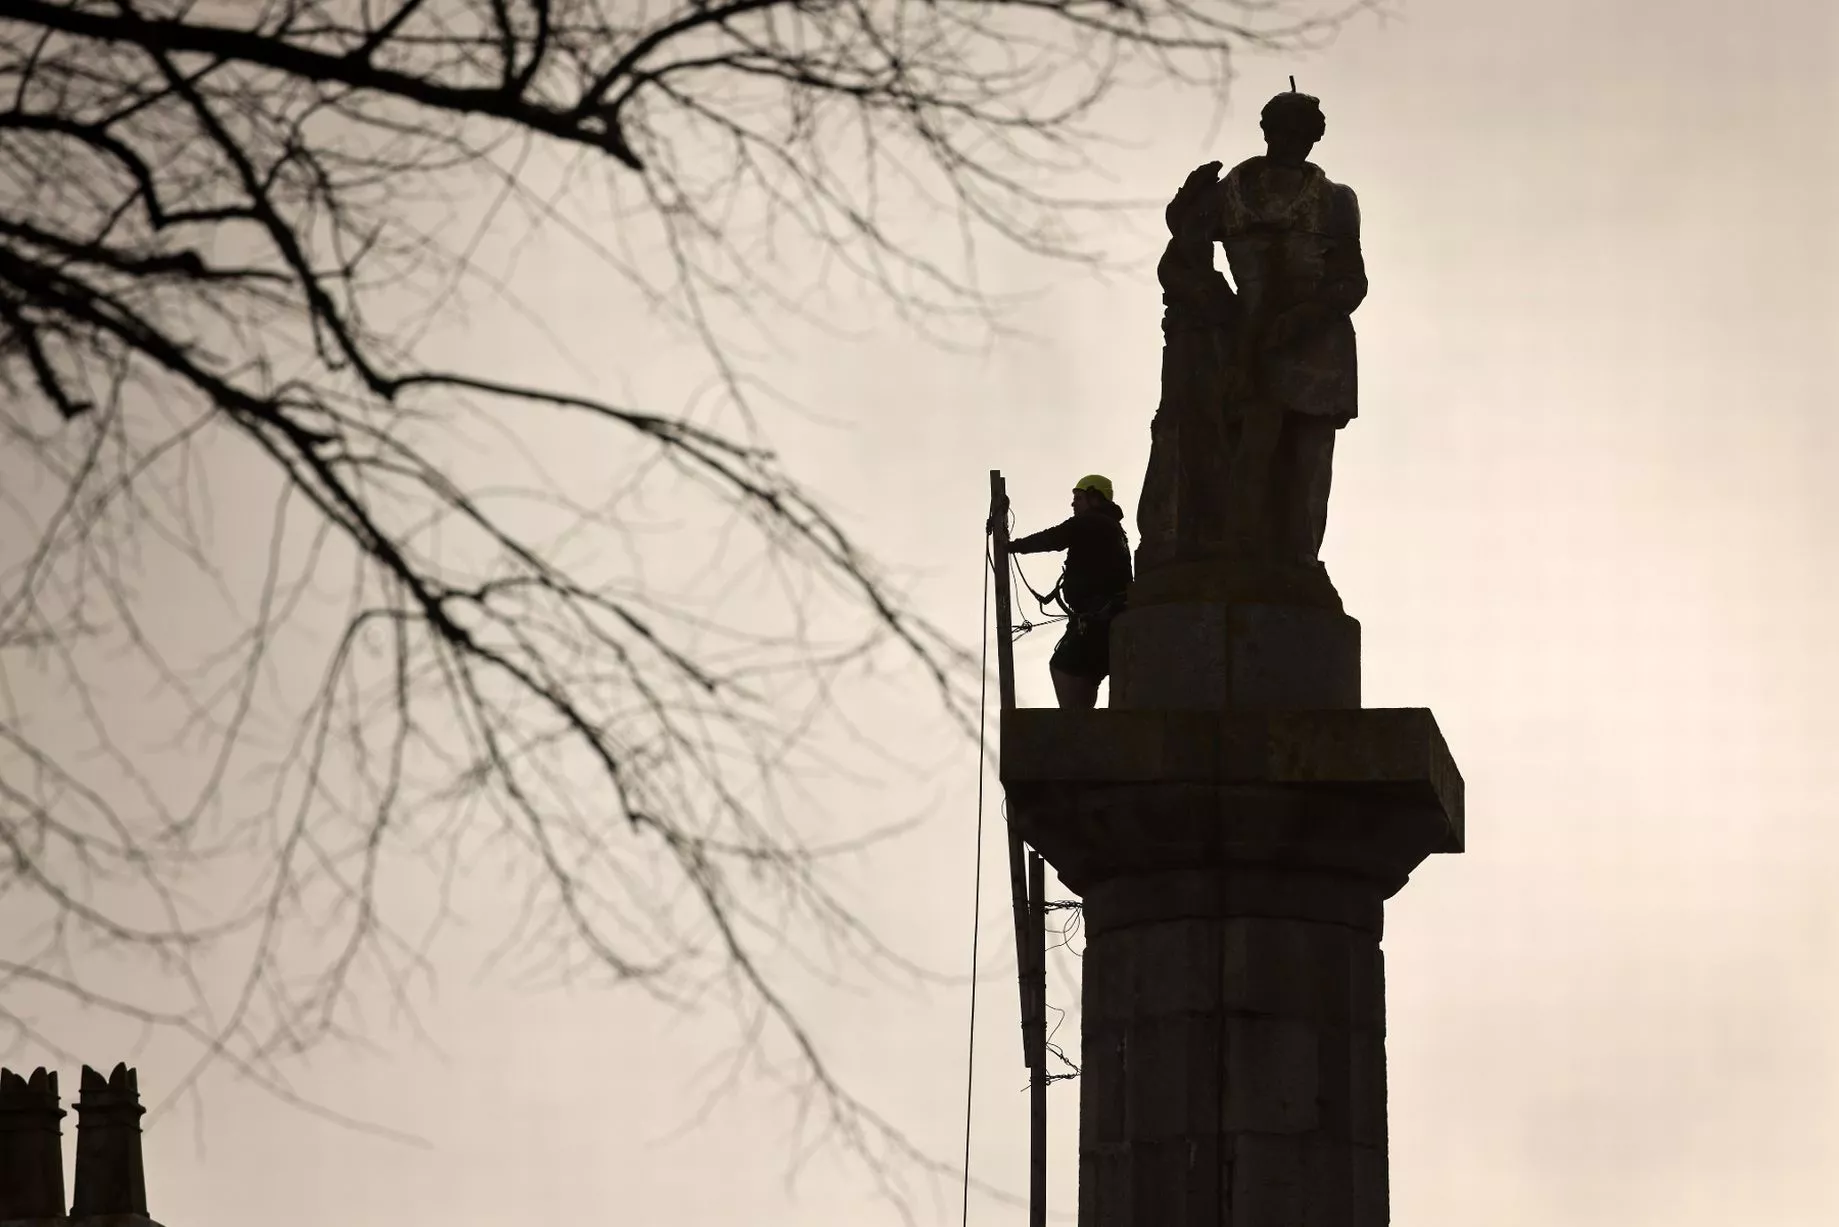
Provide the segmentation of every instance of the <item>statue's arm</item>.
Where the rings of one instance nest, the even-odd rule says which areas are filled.
[[[1234,296],[1229,284],[1213,265],[1212,240],[1177,235],[1169,241],[1157,266],[1158,282],[1170,300],[1186,305],[1215,308],[1230,304]]]
[[[1281,347],[1321,331],[1337,320],[1347,319],[1365,298],[1368,286],[1359,240],[1359,216],[1357,200],[1352,190],[1337,186],[1334,190],[1328,248],[1324,255],[1324,273],[1313,295],[1279,313],[1263,330],[1261,344],[1268,348]]]
[[[1362,303],[1369,289],[1360,242],[1360,218],[1357,197],[1350,188],[1337,187],[1334,197],[1334,207],[1331,219],[1333,242],[1326,254],[1326,269],[1320,295],[1323,305],[1336,314],[1348,316]]]
[[[1164,212],[1171,237],[1157,266],[1158,279],[1171,305],[1191,306],[1215,312],[1229,308],[1235,296],[1225,279],[1213,266],[1213,245],[1218,227],[1218,173],[1222,163],[1216,161],[1203,165],[1190,174]]]

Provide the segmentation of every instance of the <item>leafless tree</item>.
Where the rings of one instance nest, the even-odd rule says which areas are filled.
[[[1043,254],[1086,260],[1074,201],[1057,199],[1106,97],[1121,86],[1187,87],[1217,101],[1240,48],[1294,46],[1330,33],[1353,10],[1239,0],[12,0],[0,8],[0,508],[0,1019],[38,1043],[54,1039],[16,1004],[33,991],[173,1030],[284,1095],[281,1057],[357,1028],[352,986],[361,972],[403,991],[427,949],[385,883],[406,866],[501,866],[523,886],[515,937],[569,968],[691,1001],[714,986],[739,1010],[749,1044],[851,1144],[882,1158],[905,1143],[839,1082],[759,955],[763,943],[891,957],[824,886],[823,853],[775,803],[811,764],[799,734],[844,672],[895,651],[959,717],[969,713],[975,662],[926,622],[770,449],[723,317],[804,311],[803,287],[846,275],[883,291],[917,329],[992,316],[975,279],[975,244],[994,237]],[[720,421],[615,403],[587,385],[537,387],[428,357],[426,325],[483,278],[475,242],[505,224],[560,230],[699,342],[724,395]],[[686,566],[658,576],[642,540],[656,504],[682,518],[674,555],[719,531],[735,538],[713,575],[760,563],[783,590],[777,622],[738,616]],[[618,477],[594,496],[550,476],[518,440],[556,430],[605,456]],[[233,565],[210,489],[227,480],[269,544],[254,575]],[[102,947],[160,969],[177,997],[111,996],[85,959]],[[214,642],[145,616],[153,584],[193,589]],[[162,743],[122,722],[126,690],[172,714]],[[234,870],[247,892],[228,906],[193,889]],[[219,1001],[199,977],[233,959],[241,988]],[[592,194],[599,226],[570,205]]]

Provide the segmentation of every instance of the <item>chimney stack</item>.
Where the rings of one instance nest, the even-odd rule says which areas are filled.
[[[59,1105],[57,1074],[39,1066],[27,1080],[8,1069],[0,1069],[0,1220],[64,1218],[64,1196],[60,1122],[65,1113]]]
[[[82,1068],[78,1114],[78,1137],[74,1197],[71,1213],[72,1218],[101,1215],[148,1215],[139,1120],[144,1111],[139,1101],[136,1071],[119,1062],[107,1079],[87,1065]]]

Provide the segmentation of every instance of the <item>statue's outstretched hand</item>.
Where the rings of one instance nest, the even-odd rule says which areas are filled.
[[[1172,235],[1179,237],[1188,237],[1199,227],[1207,224],[1211,216],[1222,162],[1212,160],[1191,172],[1165,210],[1165,220]]]
[[[1210,188],[1217,183],[1223,163],[1215,160],[1202,165],[1191,172],[1183,186],[1182,191],[1191,191],[1197,188]]]

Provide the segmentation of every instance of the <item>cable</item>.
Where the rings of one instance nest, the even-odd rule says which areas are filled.
[[[980,929],[981,868],[985,781],[985,725],[987,702],[990,582],[995,563],[986,548],[983,601],[981,612],[983,625],[980,664],[980,702],[978,732],[978,773],[975,868],[973,887],[973,930],[972,934],[969,1020],[968,1024],[963,1196],[961,1213],[963,1227],[968,1227],[968,1208],[974,1078],[974,1038],[977,986],[977,959]]]
[[[1035,598],[1044,623],[1038,624],[1030,621],[1026,614],[1022,615],[1020,624],[1015,630],[1015,638],[1038,625],[1067,620],[1068,616],[1061,590],[1064,579],[1064,566],[1061,576],[1049,593],[1044,595],[1035,590],[1025,574],[1017,555],[1010,554],[1009,559],[1010,568],[1014,577],[1029,594]],[[1063,612],[1057,615],[1049,612],[1049,601],[1059,605]]]
[[[1037,591],[1029,581],[1020,563],[1018,555],[1011,554],[1009,558],[1013,574],[1039,605],[1042,613],[1046,614],[1050,602],[1063,605],[1063,599],[1060,594],[1063,585],[1065,568],[1063,563],[1062,573],[1048,593],[1044,594]],[[1048,614],[1049,617],[1062,616]]]
[[[1009,552],[1006,556],[1009,571],[1015,580],[1036,599],[1043,622],[1039,623],[1032,621],[1025,613],[1017,615],[1018,621],[1010,628],[1011,640],[1018,640],[1024,635],[1038,626],[1067,620],[1067,614],[1052,614],[1048,612],[1048,603],[1053,600],[1065,609],[1064,600],[1059,596],[1060,582],[1044,596],[1033,588],[1021,566],[1018,555]],[[1012,533],[1014,525],[1013,508],[1005,508],[1004,519],[1006,530]],[[994,568],[994,560],[985,554],[990,567]],[[1063,566],[1061,580],[1065,579]]]

